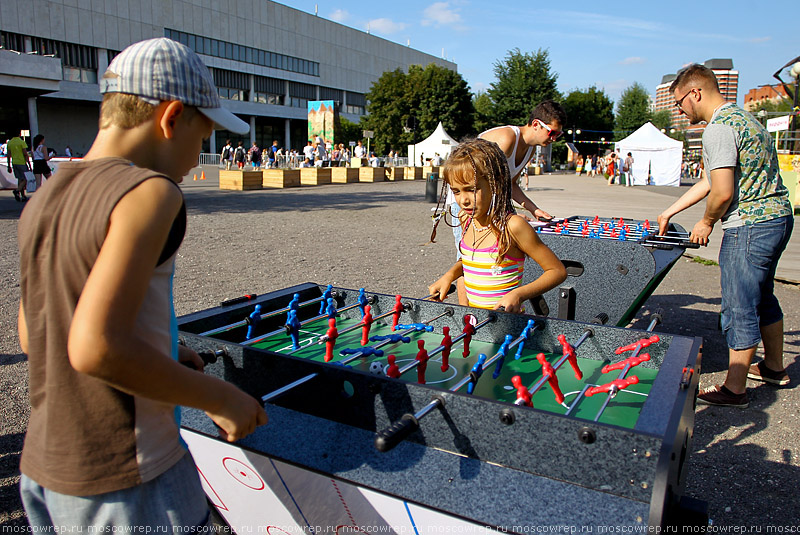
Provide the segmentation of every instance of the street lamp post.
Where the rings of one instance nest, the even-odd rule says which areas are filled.
[[[795,80],[793,107],[793,122],[792,135],[794,139],[794,146],[795,152],[800,152],[797,147],[800,147],[800,143],[798,143],[797,135],[798,127],[798,117],[800,116],[800,112],[798,109],[798,93],[800,90],[800,62],[796,62],[792,67],[790,74]]]

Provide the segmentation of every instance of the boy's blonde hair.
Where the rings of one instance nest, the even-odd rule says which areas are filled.
[[[137,96],[124,93],[106,93],[103,97],[100,112],[99,127],[101,130],[114,126],[125,129],[135,128],[148,120],[155,114],[156,106],[146,102]]]

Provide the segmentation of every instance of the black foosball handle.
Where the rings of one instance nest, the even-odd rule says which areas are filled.
[[[608,322],[609,318],[608,314],[602,312],[598,314],[592,319],[592,323],[599,325],[604,325]]]
[[[419,428],[419,421],[412,414],[406,413],[401,419],[394,423],[389,427],[377,433],[374,442],[376,449],[382,452],[388,452]]]

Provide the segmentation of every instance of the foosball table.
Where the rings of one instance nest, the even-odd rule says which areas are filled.
[[[517,314],[307,283],[179,318],[182,341],[203,355],[207,372],[230,382],[265,402],[270,422],[234,445],[220,440],[212,421],[199,411],[183,409],[182,434],[194,456],[208,499],[236,532],[252,531],[254,525],[271,533],[335,531],[440,532],[444,529],[528,532],[539,526],[659,526],[686,521],[689,498],[683,495],[686,462],[691,442],[702,339],[656,333],[657,313],[646,331],[604,326],[607,316],[599,311],[593,323]]]
[[[579,216],[570,217],[532,224],[543,242],[551,249],[567,268],[568,277],[564,284],[531,301],[531,308],[535,314],[589,322],[599,309],[608,314],[610,324],[625,326],[630,322],[687,248],[698,248],[697,244],[691,243],[686,229],[672,222],[664,236],[659,236],[657,224],[644,220]],[[542,271],[537,263],[528,261],[525,265],[523,284],[538,278]]]

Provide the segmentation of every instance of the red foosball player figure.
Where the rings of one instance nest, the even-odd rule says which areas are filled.
[[[441,371],[446,372],[449,367],[449,357],[451,352],[451,348],[453,344],[452,339],[450,335],[450,329],[447,325],[443,329],[444,337],[440,345],[443,346]]]
[[[512,384],[517,392],[517,405],[523,405],[529,407],[533,407],[532,397],[528,389],[522,383],[521,377],[518,375],[512,376]]]
[[[399,368],[396,363],[396,359],[395,355],[391,354],[387,358],[389,365],[386,372],[386,375],[391,378],[400,378],[400,372]]]
[[[427,362],[429,358],[428,354],[424,347],[424,340],[418,340],[418,345],[419,351],[416,356],[416,360],[420,362],[417,367],[418,379],[418,384],[426,384],[425,378],[425,374],[427,366]]]
[[[619,355],[620,354],[627,351],[634,351],[638,349],[645,348],[652,344],[660,341],[659,335],[654,335],[648,338],[643,339],[629,345],[620,347],[615,350],[615,354]]]
[[[599,225],[600,222],[599,217],[597,214],[594,219],[592,221],[592,225]]]
[[[394,332],[399,321],[400,315],[403,312],[404,308],[401,302],[401,295],[395,295],[395,305],[392,310],[393,317],[391,331]]]
[[[600,372],[604,374],[616,370],[621,370],[628,366],[631,368],[637,366],[643,362],[651,360],[650,354],[644,353],[636,357],[630,357],[622,361],[604,366]]]
[[[563,355],[567,357],[568,361],[573,369],[575,376],[577,380],[582,380],[583,374],[578,365],[577,360],[576,353],[574,347],[566,341],[566,336],[562,334],[557,337],[562,346]]]
[[[468,316],[465,316],[463,321],[465,326],[462,332],[465,335],[463,339],[463,348],[462,356],[466,359],[469,355],[469,345],[471,341],[473,335],[475,334],[476,330],[472,324]]]
[[[632,376],[625,379],[617,379],[609,383],[602,385],[589,388],[585,394],[586,397],[590,397],[596,394],[604,392],[611,393],[614,397],[619,391],[639,382],[639,378],[636,376]]]
[[[560,389],[554,368],[552,366],[546,359],[544,353],[539,353],[536,358],[542,366],[542,371],[543,375],[547,380],[554,392],[557,403],[562,404],[565,398]]]
[[[369,342],[369,333],[371,325],[373,321],[373,317],[371,313],[371,305],[366,305],[364,309],[364,316],[362,320],[362,336],[361,345],[366,346]]]
[[[335,341],[338,336],[338,331],[336,327],[336,318],[329,318],[329,328],[326,333],[326,337],[325,346],[326,344],[325,362],[330,362],[333,357],[333,352]]]

